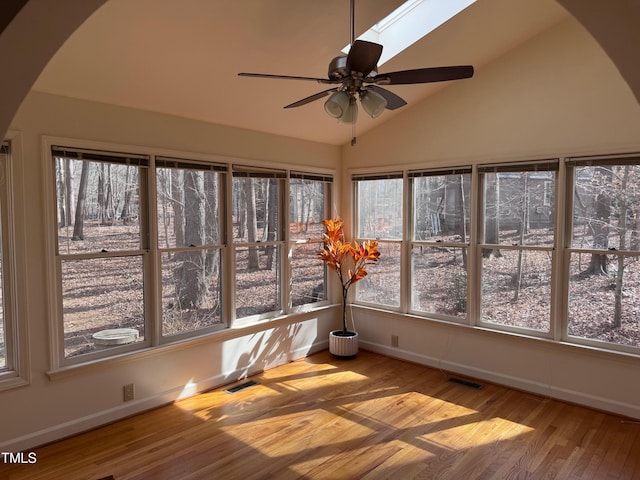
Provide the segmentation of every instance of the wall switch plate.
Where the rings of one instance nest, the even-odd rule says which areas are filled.
[[[123,386],[123,400],[126,401],[134,400],[135,394],[134,384],[128,384]]]

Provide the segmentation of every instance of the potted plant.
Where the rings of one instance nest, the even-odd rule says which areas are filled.
[[[376,263],[380,256],[378,248],[378,242],[373,240],[366,240],[360,243],[356,242],[346,242],[344,236],[344,222],[338,217],[334,219],[327,219],[322,221],[326,231],[323,236],[324,248],[318,255],[330,268],[336,272],[342,288],[342,329],[330,332],[329,341],[329,349],[333,355],[341,357],[354,357],[358,351],[358,333],[347,329],[346,311],[348,292],[352,285],[367,276],[367,267]]]

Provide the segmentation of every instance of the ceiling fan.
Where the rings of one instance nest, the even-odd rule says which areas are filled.
[[[382,53],[383,45],[363,40],[355,40],[355,19],[354,0],[350,0],[350,19],[351,23],[350,48],[348,54],[335,57],[329,64],[327,78],[323,78],[239,72],[238,76],[311,81],[336,86],[307,97],[285,106],[284,108],[292,108],[299,107],[328,96],[324,106],[327,113],[342,122],[352,124],[354,128],[358,116],[357,99],[358,97],[365,112],[375,119],[386,109],[395,110],[407,104],[400,96],[381,86],[439,82],[469,78],[473,76],[474,68],[469,65],[422,68],[378,74],[377,65]],[[351,144],[355,145],[355,134]]]

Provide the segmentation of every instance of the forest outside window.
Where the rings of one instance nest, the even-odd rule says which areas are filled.
[[[240,318],[270,315],[283,311],[282,274],[282,254],[284,247],[282,227],[283,187],[287,172],[239,167],[234,167],[232,187],[232,211],[235,278],[235,318]]]
[[[481,311],[480,322],[489,326],[499,326],[515,329],[522,329],[544,336],[551,336],[551,326],[552,280],[555,239],[555,191],[558,162],[553,160],[524,164],[485,166],[479,168],[482,197],[482,219],[480,236],[481,288]]]
[[[162,279],[162,336],[173,336],[206,331],[224,327],[223,317],[222,268],[224,251],[225,191],[226,165],[207,165],[176,159],[156,157],[156,195],[158,246]]]
[[[353,175],[354,209],[354,238],[379,240],[385,261],[371,268],[371,275],[356,285],[356,303],[435,319],[602,349],[638,354],[640,343],[640,154],[540,160],[426,170],[406,170],[399,174],[373,173]],[[409,222],[408,229],[402,226],[402,217]]]
[[[467,318],[467,283],[469,236],[471,167],[442,171],[409,171],[412,200],[411,214],[412,220],[411,267],[411,311],[436,317],[443,317],[461,321]]]
[[[199,160],[54,145],[50,142],[51,156],[51,220],[55,219],[55,255],[53,259],[55,314],[52,319],[52,359],[53,369],[202,335],[308,308],[327,301],[326,270],[316,255],[322,245],[323,221],[330,213],[332,176],[232,165]],[[9,326],[5,319],[10,310],[9,297],[3,296],[0,373],[10,365]],[[94,333],[122,329],[137,334],[122,345],[108,346],[94,340]],[[3,260],[0,281],[4,288],[8,273]],[[287,215],[289,231],[284,235]]]
[[[291,172],[289,182],[289,234],[290,246],[289,250],[291,279],[290,280],[290,302],[292,307],[297,308],[328,300],[325,263],[316,256],[323,247],[323,238],[324,228],[322,220],[330,217],[330,205],[332,177],[312,174]]]
[[[52,152],[55,164],[57,220],[57,287],[60,293],[60,305],[62,322],[63,358],[74,359],[85,354],[103,355],[91,336],[98,331],[120,328],[131,328],[138,332],[137,343],[125,348],[134,348],[144,342],[146,336],[145,307],[145,265],[148,260],[148,239],[146,224],[146,179],[149,159],[143,156],[53,147]]]
[[[401,307],[401,258],[403,233],[403,196],[404,182],[402,173],[390,173],[392,174],[354,175],[352,179],[354,186],[356,213],[356,234],[357,240],[373,239],[379,241],[380,258],[377,264],[370,266],[368,276],[356,284],[355,301],[395,308]]]
[[[576,158],[568,160],[569,200],[572,205],[572,219],[569,258],[568,320],[567,335],[571,340],[598,346],[606,344],[618,349],[629,350],[640,348],[640,233],[640,156],[618,156],[612,157]]]

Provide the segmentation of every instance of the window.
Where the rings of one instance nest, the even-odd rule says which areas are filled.
[[[224,326],[223,313],[222,273],[224,245],[226,165],[205,165],[182,160],[156,157],[156,196],[158,244],[162,282],[162,335],[168,336],[214,329]]]
[[[568,163],[568,177],[571,183],[568,193],[572,206],[571,242],[569,250],[568,295],[568,337],[582,343],[600,344],[605,343],[621,347],[640,347],[640,323],[638,319],[640,302],[640,157],[583,158],[571,159]]]
[[[6,142],[0,145],[0,265],[0,374],[11,372],[15,367],[15,349],[16,345],[14,333],[14,324],[12,312],[12,268],[10,238],[9,205],[9,191],[10,187],[9,164],[10,144]]]
[[[316,256],[322,245],[322,220],[330,215],[332,176],[212,162],[212,161],[54,145],[57,139],[47,140],[52,155],[49,174],[51,189],[50,215],[55,253],[50,262],[55,281],[51,344],[53,369],[208,334],[233,326],[241,326],[291,312],[308,310],[328,303],[325,266]],[[9,324],[5,321],[0,340],[3,366],[10,365]],[[9,312],[9,300],[3,294],[4,308],[0,310],[0,319]],[[0,283],[6,282],[6,269],[0,276]],[[106,343],[99,337],[108,334]]]
[[[467,310],[467,273],[469,244],[470,194],[471,167],[447,171],[415,171],[409,172],[412,196],[411,287],[411,310],[419,313],[465,319]]]
[[[378,239],[382,252],[380,261],[370,269],[370,275],[356,285],[355,303],[427,318],[605,349],[640,355],[640,154],[541,160],[439,169],[407,170],[400,173],[353,174],[354,211],[354,238],[359,239]],[[403,227],[403,218],[407,219],[407,228]]]
[[[355,301],[399,308],[401,304],[401,257],[403,233],[403,191],[404,185],[402,173],[385,175],[353,175],[356,211],[356,240],[374,239],[379,241],[380,260],[369,268],[370,275],[357,283]]]
[[[553,251],[555,243],[555,209],[552,196],[547,193],[554,190],[558,161],[552,161],[520,165],[487,166],[479,168],[482,196],[482,227],[480,239],[481,255],[481,323],[525,329],[543,334],[550,334],[552,287]],[[552,205],[544,206],[545,200]]]
[[[101,345],[95,343],[92,336],[99,331],[126,328],[135,333],[136,344],[144,343],[146,337],[145,288],[148,281],[145,264],[150,261],[146,223],[146,182],[149,159],[143,156],[54,147],[52,153],[55,160],[57,223],[57,238],[56,267],[61,310],[64,359],[72,359],[82,354],[93,353],[100,354]]]
[[[6,142],[0,142],[0,390],[4,390],[27,385],[30,379],[29,358],[29,348],[26,335],[27,329],[26,321],[21,308],[25,301],[25,288],[22,286],[25,256],[24,241],[20,241],[24,226],[23,221],[27,217],[22,209],[24,205],[14,203],[14,195],[20,195],[21,178],[23,172],[19,162],[21,155],[19,133],[8,132]],[[13,190],[15,185],[19,191]]]
[[[232,209],[235,276],[235,318],[241,318],[267,314],[283,312],[282,283],[282,254],[284,246],[282,228],[283,184],[286,175],[284,171],[272,171],[238,167],[234,167],[232,192],[234,197]]]
[[[332,177],[299,173],[291,173],[289,183],[289,222],[291,286],[290,299],[291,307],[297,307],[327,300],[326,268],[324,262],[317,257],[318,252],[322,249],[324,228],[321,222],[330,216],[330,192]]]

